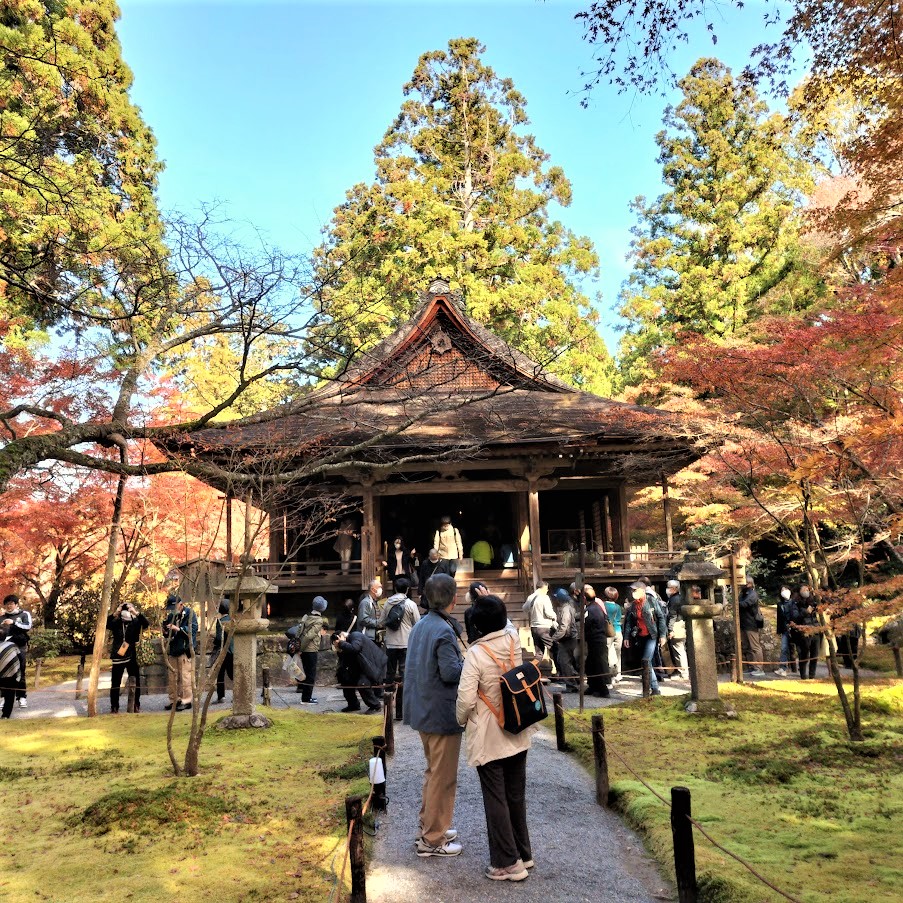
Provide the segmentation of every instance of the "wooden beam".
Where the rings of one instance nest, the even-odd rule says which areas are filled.
[[[663,473],[662,478],[663,504],[663,509],[667,549],[671,553],[673,550],[673,538],[672,517],[669,494],[669,486],[667,476]]]
[[[537,490],[545,490],[555,488],[558,481],[553,478],[542,479],[532,483],[522,479],[510,478],[509,479],[477,480],[445,480],[433,482],[379,483],[372,488],[373,495],[380,496],[442,494],[484,492],[521,492],[530,491],[530,486],[535,486]],[[351,485],[348,490],[354,494],[362,493],[365,488],[359,485]]]
[[[533,569],[533,577],[534,589],[538,587],[542,582],[541,559],[541,547],[540,530],[538,489],[531,488],[528,493],[529,531],[529,536]]]
[[[367,589],[375,574],[374,527],[374,494],[372,486],[364,486],[362,490],[363,506],[363,523],[361,533],[361,589]]]
[[[232,523],[232,495],[231,491],[226,491],[226,549],[227,559],[229,563],[233,563],[233,546]]]
[[[622,483],[618,488],[617,501],[617,517],[616,540],[621,547],[615,551],[630,552],[630,538],[629,521],[626,483]]]

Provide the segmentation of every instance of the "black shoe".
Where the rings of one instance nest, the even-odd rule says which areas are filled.
[[[133,708],[133,713],[138,714],[141,712],[140,705],[135,704],[134,709]]]
[[[167,711],[172,709],[173,707],[173,703],[169,703],[164,706],[164,707]],[[178,711],[178,706],[177,709]]]
[[[378,706],[371,706],[366,709],[365,714],[371,715],[374,714],[379,714],[382,712],[382,708]]]
[[[345,713],[357,713],[361,711],[360,707],[351,707],[347,706],[339,711]]]
[[[113,708],[115,709],[111,709],[110,714],[119,714],[119,709],[117,708]]]
[[[215,701],[215,703],[219,704],[223,702],[225,700],[225,696],[221,696],[223,697],[218,697]]]
[[[662,695],[660,689],[654,689],[651,691],[651,695]]]
[[[176,707],[176,711],[179,712],[193,709],[191,703],[185,704],[179,703]]]

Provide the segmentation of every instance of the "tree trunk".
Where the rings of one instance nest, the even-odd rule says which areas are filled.
[[[121,523],[124,494],[127,479],[126,475],[119,475],[111,522],[107,556],[100,604],[98,609],[87,699],[87,713],[89,717],[97,716],[97,696],[101,663],[105,641],[106,621],[109,612]],[[120,447],[120,462],[126,464],[126,451],[124,445]]]
[[[857,702],[855,710],[851,707],[847,693],[844,687],[836,652],[836,646],[833,637],[830,633],[824,614],[819,612],[819,621],[824,629],[829,652],[829,669],[836,688],[846,724],[850,740],[855,742],[863,740],[861,725],[861,713]],[[856,685],[856,673],[854,670],[854,693],[858,693]]]

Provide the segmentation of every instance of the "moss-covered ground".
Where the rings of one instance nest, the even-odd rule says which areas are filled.
[[[777,886],[806,903],[889,903],[903,899],[903,860],[900,855],[903,820],[903,681],[870,680],[864,699],[865,743],[848,742],[833,685],[826,682],[799,683],[783,682],[778,686],[723,686],[722,695],[740,714],[735,721],[686,715],[683,704],[687,697],[656,697],[604,710],[606,741],[638,775],[668,799],[672,785],[691,789],[693,814],[715,839],[750,863]],[[673,850],[668,811],[612,753],[608,754],[614,803],[643,835],[656,858],[673,876]],[[701,903],[758,903],[782,899],[694,831]],[[591,713],[566,712],[568,740],[587,767],[592,769]]]
[[[172,776],[165,746],[166,719],[163,715],[5,721],[0,736],[0,783],[4,788],[0,817],[5,863],[0,872],[0,900],[69,903],[80,900],[179,903],[280,900],[325,901],[342,869],[345,836],[344,797],[368,790],[364,767],[373,720],[362,716],[327,716],[282,711],[275,714],[275,727],[266,731],[221,732],[209,729],[201,752],[202,776],[176,779]],[[184,751],[185,736],[177,742]]]

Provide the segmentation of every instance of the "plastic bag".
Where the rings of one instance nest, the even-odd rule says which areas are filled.
[[[283,656],[282,670],[288,674],[293,679],[299,682],[305,680],[306,675],[300,661],[299,655],[291,656],[287,654]]]

